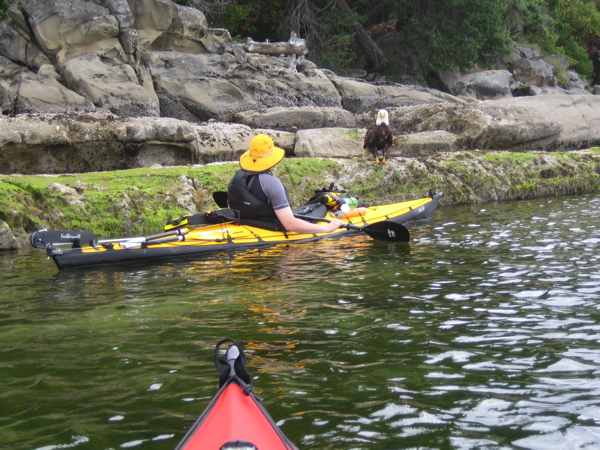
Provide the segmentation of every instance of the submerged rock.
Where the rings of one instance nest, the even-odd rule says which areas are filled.
[[[7,223],[0,220],[0,251],[7,251],[18,250],[19,246],[17,241]]]

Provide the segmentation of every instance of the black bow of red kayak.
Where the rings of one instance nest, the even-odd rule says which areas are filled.
[[[224,339],[215,346],[215,365],[220,373],[220,388],[213,399],[176,448],[188,450],[210,450],[247,449],[292,450],[296,448],[285,436],[256,397],[252,389],[250,378],[246,370],[245,355],[242,348],[234,341],[230,339]],[[220,348],[228,343],[229,345],[223,360],[220,356]]]

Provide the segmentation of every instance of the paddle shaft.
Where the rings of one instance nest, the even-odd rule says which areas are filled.
[[[409,230],[403,225],[392,221],[381,221],[375,223],[363,226],[358,226],[351,223],[347,223],[343,226],[350,230],[355,230],[364,232],[372,238],[378,240],[393,242],[409,242],[410,238]],[[295,215],[295,217],[305,220],[310,220],[326,222],[330,223],[332,220],[324,218],[313,217],[309,216]]]
[[[163,238],[167,237],[176,236],[181,236],[188,233],[192,228],[178,228],[169,231],[145,237],[145,236],[126,238],[113,239],[99,240],[98,243],[100,244],[104,243],[121,242],[125,242],[129,241],[133,243],[134,242],[145,242],[152,241]]]
[[[68,244],[76,246],[80,246],[84,244],[89,245],[116,243],[124,243],[128,242],[132,244],[154,243],[162,241],[165,238],[173,237],[178,240],[193,229],[199,227],[191,227],[187,228],[182,228],[145,237],[145,236],[125,238],[98,240],[97,236],[92,232],[87,232],[68,230],[42,230],[34,232],[30,238],[32,246],[36,248],[50,248],[54,245],[61,244]]]

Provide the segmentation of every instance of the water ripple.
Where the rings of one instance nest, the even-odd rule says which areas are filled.
[[[172,449],[216,392],[218,375],[212,365],[212,346],[223,337],[235,338],[245,346],[253,384],[263,403],[291,440],[304,449],[339,448],[532,448],[600,448],[600,254],[600,197],[575,197],[494,205],[441,208],[433,222],[413,228],[410,248],[370,240],[367,236],[219,255],[207,259],[126,269],[58,272],[38,254],[0,255],[0,325],[3,416],[0,420],[0,446],[13,449],[106,448]]]

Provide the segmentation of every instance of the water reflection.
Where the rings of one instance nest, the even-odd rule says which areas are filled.
[[[217,375],[212,365],[212,348],[223,336],[238,340],[248,351],[248,362],[256,390],[273,417],[300,448],[459,448],[600,448],[600,331],[599,196],[439,209],[434,221],[413,230],[411,248],[373,241],[366,236],[216,255],[208,259],[86,271],[59,272],[37,253],[15,256],[0,255],[2,291],[0,295],[0,369],[4,375],[0,393],[5,414],[0,420],[0,445],[9,448],[173,448],[216,391]]]

